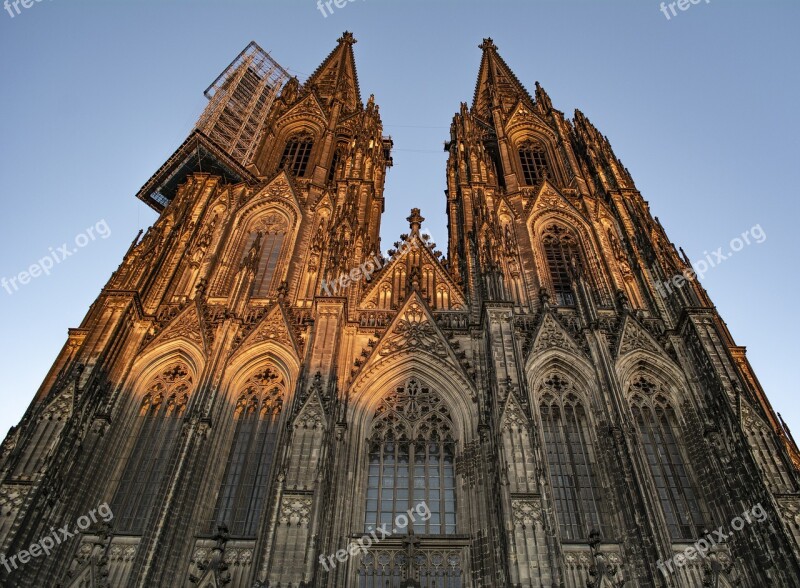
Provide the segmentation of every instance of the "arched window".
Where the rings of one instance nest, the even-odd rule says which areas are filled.
[[[289,222],[284,215],[273,211],[248,222],[233,250],[225,256],[230,261],[223,263],[228,266],[218,272],[212,290],[215,296],[227,296],[234,282],[234,278],[249,258],[257,256],[258,262],[256,274],[251,291],[251,296],[255,298],[269,298],[282,278],[276,276],[276,270],[282,267],[281,256],[288,244],[287,237],[289,230]],[[257,245],[257,251],[253,252],[253,245]]]
[[[668,401],[660,392],[658,386],[643,376],[638,376],[631,386],[633,414],[647,462],[651,473],[670,535],[674,541],[692,540],[702,532],[702,519],[696,496],[691,484],[677,440],[680,433],[675,413]]]
[[[580,264],[579,250],[573,235],[559,225],[551,225],[545,229],[542,239],[543,248],[550,275],[553,290],[557,304],[564,306],[574,306],[575,300],[572,284],[572,271],[573,263]]]
[[[384,284],[381,288],[380,292],[379,303],[379,308],[385,310],[391,309],[392,303],[392,288],[388,284]]]
[[[180,433],[182,418],[187,406],[192,387],[192,380],[188,367],[182,362],[176,362],[151,381],[141,405],[138,425],[132,428],[135,442],[114,498],[115,528],[119,534],[141,535],[145,529],[148,518],[155,508],[157,499],[161,494],[161,487],[164,476],[168,469],[168,461]]]
[[[339,143],[334,151],[329,169],[328,171],[327,184],[330,185],[334,184],[337,179],[339,172],[339,166],[345,159],[344,153],[345,154],[347,147],[347,143]]]
[[[587,416],[579,399],[572,390],[572,383],[557,374],[547,377],[542,386],[543,393],[540,403],[540,410],[546,455],[561,533],[564,540],[585,542],[592,529],[601,530],[600,497],[595,471],[594,454]]]
[[[393,529],[397,515],[406,515],[411,508],[426,512],[421,504],[426,505],[431,514],[427,522],[417,515],[413,525],[414,533],[420,535],[454,534],[456,530],[455,461],[455,442],[452,436],[453,427],[449,412],[439,396],[415,378],[411,378],[407,383],[382,400],[374,418],[369,444],[369,463],[365,523],[366,533],[386,523],[388,529]],[[408,529],[398,529],[398,534],[406,534]]]
[[[294,176],[299,177],[304,177],[313,145],[313,140],[311,136],[307,135],[298,135],[290,138],[287,142],[279,164],[279,169],[283,169]]]
[[[218,497],[212,529],[222,524],[226,524],[232,536],[255,538],[269,483],[269,476],[273,461],[279,419],[286,387],[282,376],[269,366],[250,377],[244,385],[244,390],[239,397],[235,411],[236,427],[222,487]]]
[[[546,152],[544,148],[540,143],[528,141],[522,144],[519,149],[519,156],[525,184],[531,186],[536,185],[546,178],[550,177],[549,167],[548,166]]]
[[[258,268],[251,292],[252,297],[257,298],[269,297],[274,285],[273,278],[281,255],[288,229],[287,221],[281,214],[273,213],[262,219],[254,225],[245,243],[242,259],[247,255],[251,247],[256,241],[258,234],[261,234],[261,244]]]

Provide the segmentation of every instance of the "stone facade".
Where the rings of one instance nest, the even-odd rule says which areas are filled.
[[[373,98],[361,101],[349,32],[306,82],[254,74],[252,45],[208,108],[216,108],[140,194],[161,215],[144,236],[138,237],[79,327],[74,329],[20,424],[5,438],[0,459],[0,549],[2,586],[113,587],[389,586],[466,587],[701,586],[799,586],[800,503],[797,447],[765,396],[746,358],[698,282],[691,280],[663,296],[657,286],[688,269],[603,135],[579,111],[568,121],[538,84],[532,97],[486,38],[473,104],[463,104],[452,120],[446,173],[449,238],[446,257],[421,232],[421,210],[413,209],[389,262],[381,261],[379,232],[391,146]],[[77,530],[26,564],[18,554],[62,526]],[[114,518],[78,522],[107,502]],[[376,532],[383,522],[397,528],[389,537]],[[681,558],[695,544],[705,557]],[[697,543],[720,528],[719,541]]]

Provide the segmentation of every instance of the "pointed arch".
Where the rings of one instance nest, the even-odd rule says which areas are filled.
[[[253,539],[257,534],[267,500],[268,491],[275,477],[276,449],[281,443],[300,368],[299,359],[294,350],[286,342],[276,339],[267,339],[238,348],[229,359],[223,373],[218,392],[213,395],[213,422],[217,424],[211,455],[223,456],[220,461],[225,467],[214,470],[203,483],[201,495],[209,497],[199,515],[202,521],[200,533],[212,534],[219,524],[225,524],[233,537]]]
[[[623,385],[623,390],[629,393],[629,386],[636,376],[645,376],[654,381],[662,384],[662,388],[668,395],[669,401],[678,414],[682,415],[683,405],[689,398],[689,385],[684,375],[678,366],[667,356],[642,349],[622,355],[616,362],[616,370],[619,380]]]
[[[130,396],[138,407],[138,414],[126,430],[130,431],[127,444],[130,448],[112,502],[115,515],[115,528],[120,534],[142,535],[153,512],[167,474],[169,462],[181,431],[183,417],[187,412],[197,381],[197,375],[179,353],[172,353],[156,365],[149,366],[147,378],[136,381],[136,392]]]
[[[283,373],[272,362],[263,362],[255,369],[251,369],[241,385],[229,390],[235,400],[233,415],[234,429],[226,466],[209,531],[224,524],[234,536],[252,538],[256,535],[269,488],[281,416],[289,394],[288,383]]]
[[[530,401],[534,405],[537,399],[535,385],[546,373],[555,372],[561,372],[571,377],[575,382],[577,391],[582,394],[585,402],[592,405],[596,404],[596,397],[588,393],[597,389],[597,377],[595,369],[588,359],[577,351],[577,347],[573,349],[566,349],[562,347],[549,347],[537,353],[530,354],[525,367],[525,372],[532,394]]]
[[[596,387],[591,385],[583,369],[565,361],[571,354],[559,351],[551,351],[536,371],[530,383],[534,396],[541,439],[547,465],[561,536],[564,541],[584,541],[592,529],[603,530],[608,518],[604,513],[594,431],[597,427],[590,416],[594,409],[590,391]]]
[[[431,513],[427,520],[416,520],[413,525],[415,534],[438,535],[452,534],[456,532],[455,443],[450,410],[439,394],[422,379],[411,376],[404,383],[385,394],[373,414],[368,433],[368,467],[364,527],[364,532],[370,532],[380,525],[392,525],[397,517],[422,505]],[[408,533],[407,529],[397,529],[400,534]]]
[[[221,387],[224,390],[231,390],[244,384],[244,380],[251,371],[264,363],[274,364],[281,372],[282,376],[286,379],[289,390],[293,390],[300,372],[300,360],[295,349],[286,340],[267,339],[260,341],[254,341],[249,345],[243,346],[235,351],[226,367]],[[232,402],[232,397],[227,395],[228,403]]]
[[[532,213],[526,222],[535,260],[535,268],[539,284],[548,286],[553,300],[558,300],[557,293],[552,286],[552,269],[555,258],[556,250],[551,254],[552,262],[548,259],[548,252],[545,247],[545,239],[551,227],[558,227],[562,233],[572,236],[572,246],[569,251],[575,251],[580,263],[576,268],[584,278],[601,303],[610,304],[612,300],[609,278],[602,264],[603,257],[599,254],[600,249],[595,238],[594,230],[589,224],[574,208],[570,203],[546,181],[534,202]],[[557,267],[560,271],[564,272],[564,262]]]
[[[535,139],[526,139],[517,145],[517,156],[518,154],[522,182],[519,183],[529,186],[535,186],[540,184],[544,180],[552,177],[552,173],[547,152],[547,150],[541,142]]]
[[[289,255],[294,247],[298,217],[295,211],[274,202],[265,202],[258,206],[249,207],[239,214],[233,224],[233,233],[240,236],[236,239],[231,240],[222,256],[223,262],[218,270],[212,293],[217,296],[226,296],[233,283],[233,280],[252,245],[259,243],[259,261],[250,296],[257,298],[265,298],[273,296],[278,285],[286,277]]]
[[[632,418],[639,438],[642,458],[648,469],[668,532],[673,541],[688,541],[701,534],[703,522],[700,504],[686,456],[679,440],[684,437],[678,411],[676,410],[677,400],[683,395],[671,388],[669,378],[646,362],[642,362],[622,382],[630,407]]]
[[[360,372],[350,388],[350,404],[348,408],[349,421],[353,423],[353,429],[364,432],[376,409],[387,390],[391,390],[402,384],[408,377],[415,376],[427,383],[437,391],[448,405],[454,427],[454,438],[462,445],[472,440],[477,432],[477,421],[472,399],[478,396],[473,383],[466,378],[461,370],[457,370],[452,364],[426,351],[417,349],[412,352],[397,352],[383,357]]]
[[[141,384],[151,380],[162,371],[166,364],[181,361],[186,363],[194,378],[199,378],[205,367],[205,352],[195,342],[183,337],[178,337],[161,343],[154,347],[148,347],[135,360],[123,388],[126,392],[117,398],[122,403],[118,408],[123,418],[130,416],[130,407],[136,405],[133,409],[134,414],[138,411],[138,404],[141,399]]]

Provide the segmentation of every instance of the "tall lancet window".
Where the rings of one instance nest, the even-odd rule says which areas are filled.
[[[248,255],[249,250],[256,240],[259,233],[261,234],[261,246],[257,272],[253,284],[251,294],[253,298],[264,298],[269,297],[276,287],[275,271],[280,261],[288,230],[288,224],[284,216],[276,212],[261,219],[253,226],[244,246],[242,259]]]
[[[425,515],[425,504],[432,514],[426,522],[418,515],[413,526],[414,533],[420,535],[454,534],[456,530],[455,461],[455,442],[452,435],[453,425],[447,408],[440,397],[417,379],[412,377],[404,386],[398,388],[383,400],[376,412],[369,441],[369,463],[365,523],[366,533],[386,523],[388,529],[394,528],[395,517],[415,508]],[[399,529],[397,533],[404,534],[408,529]]]
[[[236,426],[222,487],[219,493],[212,530],[218,525],[225,524],[233,536],[252,538],[256,535],[268,488],[270,471],[273,463],[279,419],[286,388],[283,377],[270,366],[248,378],[238,399],[235,411]]]
[[[163,495],[161,486],[165,475],[170,469],[169,460],[180,434],[182,420],[192,389],[192,380],[188,367],[182,362],[176,362],[152,380],[148,386],[140,408],[137,426],[132,428],[135,441],[113,501],[116,531],[121,534],[139,535],[143,534],[149,517],[156,508],[157,499]]]
[[[593,446],[588,419],[584,408],[578,397],[572,390],[572,383],[555,373],[547,378],[542,386],[543,392],[540,403],[540,410],[546,455],[561,533],[564,540],[584,542],[592,529],[601,530],[600,495],[596,477]]]
[[[531,141],[527,141],[520,146],[519,151],[519,156],[525,184],[531,186],[536,185],[546,178],[550,177],[549,167],[548,166],[546,152],[543,146],[539,142]]]
[[[659,386],[641,375],[632,384],[632,409],[644,452],[655,486],[670,535],[674,541],[692,540],[702,532],[702,519],[697,499],[686,469],[685,462],[677,441],[680,431],[675,413],[665,396],[660,393]]]
[[[279,164],[279,169],[284,169],[293,176],[300,177],[304,177],[313,145],[313,138],[307,135],[298,135],[290,138],[287,142]]]
[[[575,298],[572,286],[572,269],[573,263],[580,264],[579,248],[573,235],[559,225],[551,225],[545,229],[542,239],[543,248],[550,275],[553,290],[557,304],[563,306],[574,306]]]

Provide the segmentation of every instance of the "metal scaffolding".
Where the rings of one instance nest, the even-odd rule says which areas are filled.
[[[239,163],[245,167],[252,163],[264,131],[264,124],[275,99],[291,76],[256,43],[252,41],[216,79],[205,92],[209,103],[195,126],[223,149]]]

